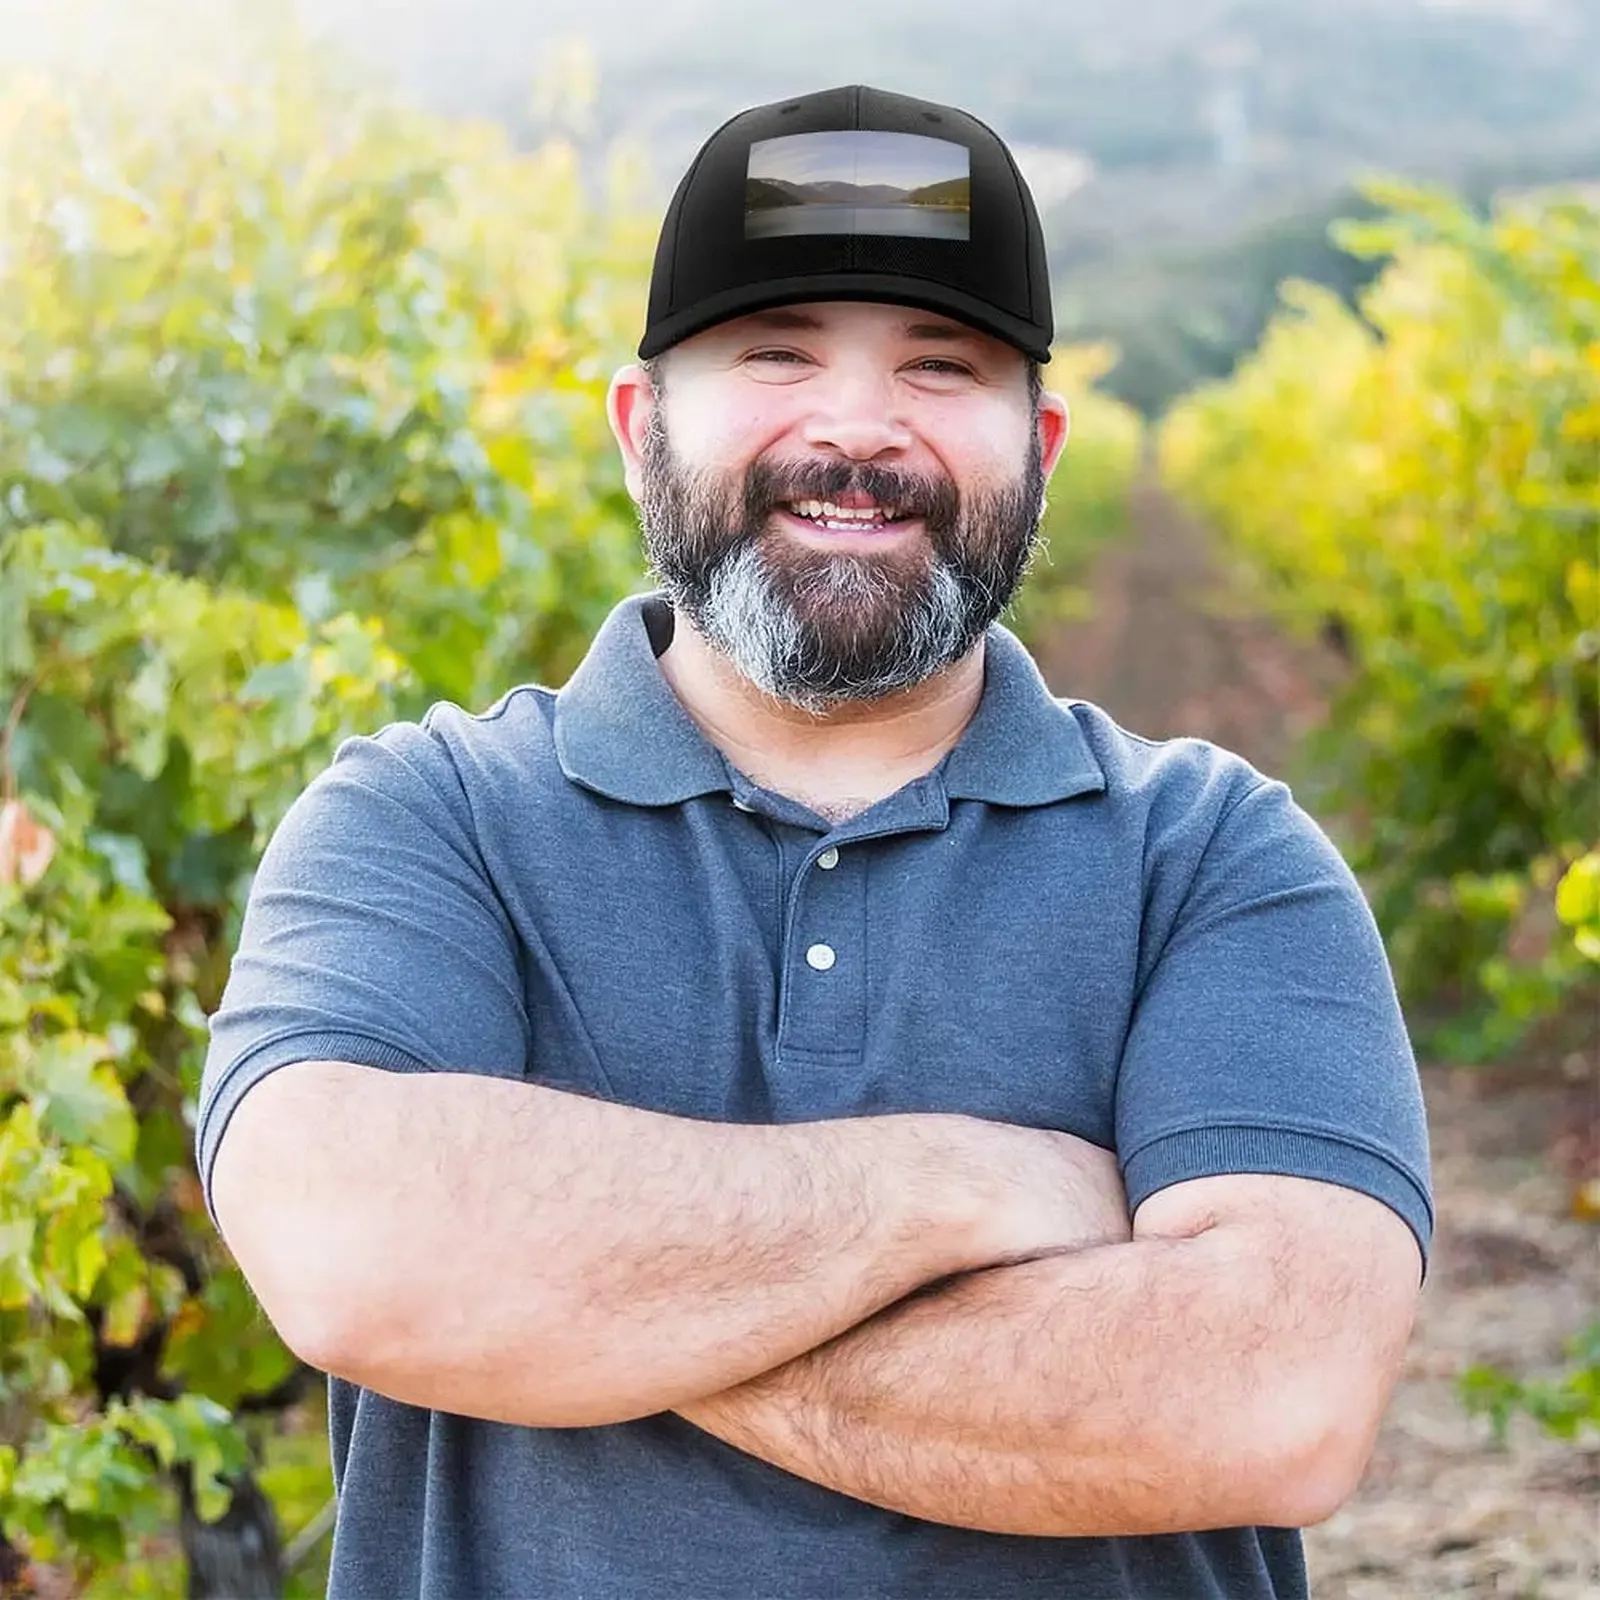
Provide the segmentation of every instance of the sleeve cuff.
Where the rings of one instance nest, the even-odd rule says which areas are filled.
[[[1285,1129],[1234,1125],[1199,1127],[1162,1136],[1140,1147],[1124,1163],[1124,1180],[1130,1212],[1156,1191],[1195,1178],[1243,1173],[1271,1174],[1320,1180],[1367,1194],[1396,1212],[1416,1236],[1426,1273],[1434,1223],[1433,1207],[1426,1185],[1386,1155],[1324,1134]]]

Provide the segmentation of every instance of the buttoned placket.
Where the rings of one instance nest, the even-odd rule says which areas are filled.
[[[804,809],[782,796],[742,785],[731,797],[734,808],[763,818],[779,854],[779,880],[783,888],[777,1050],[780,1058],[859,1058],[866,1042],[868,978],[868,851],[859,846],[876,837],[944,828],[949,816],[942,783],[932,776],[908,787],[876,816],[866,812],[819,838]]]
[[[866,1022],[866,874],[861,852],[831,844],[819,849],[816,837],[811,835],[790,880],[785,979],[778,1040],[779,1056],[856,1057],[863,1048]]]

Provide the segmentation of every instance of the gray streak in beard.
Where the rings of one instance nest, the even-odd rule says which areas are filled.
[[[900,619],[893,650],[864,671],[825,660],[794,606],[780,598],[759,543],[746,541],[714,571],[706,603],[695,618],[696,625],[744,677],[765,692],[815,716],[843,701],[872,700],[921,682],[956,659],[972,642],[966,639],[967,607],[959,584],[942,561],[932,564],[927,589]],[[846,557],[831,557],[805,570],[794,584],[795,600],[834,605],[879,601],[894,593],[895,585],[882,568]]]
[[[1020,480],[972,505],[951,501],[927,559],[909,579],[902,564],[821,551],[789,564],[774,558],[770,522],[772,488],[746,475],[743,488],[710,474],[684,472],[673,459],[661,406],[655,408],[645,442],[640,517],[648,558],[671,604],[752,684],[773,697],[818,717],[841,702],[873,700],[924,681],[968,652],[1007,603],[1032,559],[1044,497],[1036,440]],[[900,498],[890,490],[879,490],[880,498]]]

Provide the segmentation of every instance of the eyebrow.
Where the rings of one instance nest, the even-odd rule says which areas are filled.
[[[778,308],[749,314],[748,320],[755,325],[777,329],[820,331],[822,324],[815,316],[802,312]]]
[[[824,324],[812,313],[784,308],[775,308],[749,314],[749,321],[756,325],[776,330],[823,332]],[[902,329],[908,338],[949,343],[978,343],[982,336],[976,332],[950,323],[934,322],[908,322]]]
[[[978,343],[982,336],[973,330],[946,323],[911,323],[906,326],[904,331],[908,337],[944,342]]]

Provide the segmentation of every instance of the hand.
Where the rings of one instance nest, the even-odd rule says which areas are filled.
[[[951,1117],[956,1174],[975,1186],[977,1207],[974,1242],[986,1265],[1007,1264],[1131,1239],[1131,1223],[1116,1153],[1074,1135],[961,1117]]]

